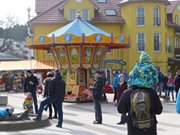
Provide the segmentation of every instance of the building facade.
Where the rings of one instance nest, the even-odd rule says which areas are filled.
[[[172,70],[173,74],[178,67],[178,57],[180,53],[179,47],[180,21],[179,19],[180,15],[180,4],[176,1],[170,2],[166,0],[100,0],[36,0],[36,10],[37,16],[30,20],[28,23],[32,30],[35,36],[42,34],[45,35],[50,33],[53,31],[62,27],[75,19],[77,12],[80,12],[81,18],[91,23],[97,27],[115,35],[122,33],[126,35],[130,36],[130,49],[120,50],[110,50],[106,56],[106,60],[121,60],[126,62],[126,65],[115,64],[111,64],[105,65],[106,69],[110,71],[115,70],[126,69],[128,72],[131,71],[134,65],[138,60],[139,56],[142,51],[145,51],[149,53],[151,57],[154,64],[162,69],[163,73],[167,73],[168,70]],[[42,60],[54,60],[49,50],[45,51],[39,50],[35,50],[35,59]]]

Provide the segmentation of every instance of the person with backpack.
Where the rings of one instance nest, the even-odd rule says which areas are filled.
[[[161,114],[163,109],[161,102],[157,94],[155,89],[156,85],[158,82],[158,75],[156,70],[154,66],[151,62],[151,58],[149,56],[146,52],[142,52],[140,58],[139,62],[135,65],[134,69],[130,72],[129,80],[128,81],[129,89],[123,92],[123,93],[118,103],[118,107],[117,108],[119,113],[128,113],[127,121],[128,135],[157,135],[157,125],[156,114]]]

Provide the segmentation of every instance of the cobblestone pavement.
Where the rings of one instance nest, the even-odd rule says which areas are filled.
[[[0,132],[0,135],[125,135],[127,134],[127,130],[126,125],[118,125],[115,123],[119,122],[120,118],[120,113],[119,115],[116,109],[116,108],[113,104],[112,99],[113,95],[109,94],[108,97],[109,102],[107,103],[102,103],[103,119],[103,124],[101,125],[96,125],[92,124],[92,123],[94,119],[94,110],[93,103],[64,103],[64,119],[63,128],[61,129],[55,127],[56,123],[57,125],[57,120],[50,120],[51,124],[49,127],[46,127],[42,129],[28,130],[24,131],[10,132],[12,131],[6,132]],[[176,135],[180,134],[180,115],[175,112],[175,103],[169,102],[171,103],[167,103],[163,102],[162,101],[164,109],[162,114],[157,117],[158,121],[158,135]],[[10,93],[12,94],[8,94],[8,101],[9,105],[11,105],[15,107],[17,113],[23,110],[22,107],[23,100],[24,98],[24,94],[20,93]],[[48,116],[48,111],[43,113],[44,115]],[[39,97],[38,97],[39,103],[42,99],[43,98]],[[5,92],[3,95],[7,95]]]

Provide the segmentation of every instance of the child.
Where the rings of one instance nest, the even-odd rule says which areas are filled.
[[[29,91],[26,95],[26,97],[23,104],[23,108],[29,111],[27,112],[30,114],[34,114],[33,109],[33,100],[32,95]]]
[[[7,118],[13,115],[14,109],[13,107],[9,107],[7,108],[0,108],[0,118]]]

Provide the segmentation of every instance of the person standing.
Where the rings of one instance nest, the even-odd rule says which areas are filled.
[[[104,82],[101,76],[101,72],[100,71],[96,71],[95,76],[94,74],[95,80],[93,87],[90,86],[90,90],[94,91],[93,92],[93,99],[95,107],[94,106],[95,110],[95,122],[94,120],[93,124],[102,124],[102,114],[101,107],[102,93]]]
[[[168,84],[167,82],[168,88],[168,92],[167,96],[171,97],[170,96],[170,92],[172,95],[172,100],[174,103],[174,91],[173,93],[174,89],[174,80],[171,74],[168,78]]]
[[[49,96],[41,102],[38,113],[35,119],[32,120],[37,121],[41,120],[42,115],[44,107],[49,104],[52,103],[54,103],[56,106],[58,114],[58,125],[57,123],[56,127],[62,128],[63,118],[63,113],[62,104],[64,100],[65,94],[65,87],[66,85],[59,71],[60,70],[56,70],[55,72],[55,76],[50,82],[48,89]]]
[[[180,70],[177,70],[176,76],[175,79],[175,87],[176,95],[176,99],[177,101],[177,97],[180,86]]]
[[[36,88],[38,84],[38,80],[36,76],[34,76],[31,70],[27,70],[27,77],[25,78],[24,85],[24,93],[30,92],[31,94],[32,92],[32,95],[34,103],[35,108],[35,112],[37,115],[38,109],[37,100],[36,91],[37,89]]]
[[[119,85],[118,83],[115,89],[114,100],[115,103],[117,101],[118,104],[120,98],[122,94],[127,88],[127,82],[125,80],[125,76],[122,74],[121,73],[118,77],[119,81]],[[125,124],[126,122],[126,113],[125,113],[121,115],[121,119],[120,122],[116,123],[119,124]]]
[[[158,82],[158,75],[156,70],[154,66],[150,61],[151,59],[147,53],[143,52],[140,57],[140,58],[139,62],[135,65],[134,69],[130,72],[129,80],[128,81],[129,89],[123,92],[118,104],[118,112],[123,114],[124,113],[128,113],[127,124],[128,131],[128,135],[157,135],[157,125],[156,114],[161,114],[163,109],[161,102],[159,98],[155,89],[156,85]]]
[[[119,75],[118,71],[114,71],[114,77],[112,87],[113,91],[118,83],[118,75]]]
[[[163,86],[164,82],[163,83],[164,79],[164,76],[159,67],[158,67],[157,71],[158,69],[158,88],[157,86],[158,90],[157,90],[159,93],[159,95],[160,97],[163,90]]]
[[[47,74],[47,78],[43,81],[43,83],[45,87],[44,88],[44,92],[43,97],[45,98],[49,96],[48,90],[49,84],[52,79],[54,75],[53,76],[53,72],[49,71]],[[47,106],[45,109],[46,111],[48,107],[49,109],[49,119],[56,118],[57,118],[57,111],[56,106],[54,103],[48,105]],[[54,109],[54,115],[52,118],[52,105]]]

